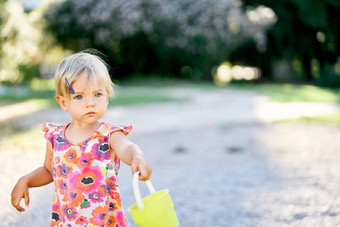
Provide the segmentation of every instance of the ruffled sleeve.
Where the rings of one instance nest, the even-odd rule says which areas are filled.
[[[126,135],[127,135],[131,132],[132,128],[132,125],[123,125],[113,124],[105,122],[101,123],[103,124],[97,132],[103,135],[104,136],[110,136],[110,134],[116,131],[121,131]]]
[[[44,136],[47,141],[51,144],[52,144],[53,138],[53,134],[54,130],[58,127],[56,125],[48,123],[49,122],[45,122],[41,128],[41,130],[45,133]]]
[[[120,131],[120,130],[126,135],[127,135],[131,132],[132,128],[132,125],[119,125],[107,123],[104,123],[103,128],[102,126],[101,133],[105,136],[106,136],[110,137],[111,133],[112,133],[116,131]],[[113,159],[114,169],[115,173],[118,178],[118,174],[120,166],[120,160],[116,154],[115,153]]]
[[[112,125],[109,130],[109,134],[111,134],[113,132],[121,130],[125,135],[128,135],[131,131],[132,129],[132,125]]]

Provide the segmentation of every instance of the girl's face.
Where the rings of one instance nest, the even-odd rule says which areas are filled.
[[[71,95],[69,100],[64,100],[64,109],[61,103],[60,105],[64,111],[68,111],[71,115],[72,119],[74,123],[84,124],[88,125],[96,123],[105,113],[108,105],[109,95],[105,87],[97,81],[93,81],[90,83],[87,73],[83,71],[79,76],[77,80],[71,85],[75,93]]]

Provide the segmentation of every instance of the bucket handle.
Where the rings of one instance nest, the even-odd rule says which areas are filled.
[[[133,189],[135,198],[139,209],[144,209],[144,207],[138,184],[138,179],[140,172],[141,171],[138,171],[134,173],[133,178]],[[150,180],[149,180],[145,181],[145,182],[151,194],[155,193],[155,190]]]

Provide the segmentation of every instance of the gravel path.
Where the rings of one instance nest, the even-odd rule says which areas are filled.
[[[125,124],[134,124],[130,139],[141,146],[153,167],[152,181],[157,191],[166,188],[170,191],[181,226],[190,227],[261,226],[340,226],[340,166],[340,128],[315,124],[287,124],[269,123],[273,120],[294,117],[301,114],[306,114],[306,108],[309,114],[321,114],[333,111],[337,106],[318,104],[290,104],[280,105],[269,101],[252,93],[228,90],[202,91],[187,89],[164,90],[175,96],[190,98],[187,102],[148,105],[129,107],[119,107],[109,110],[104,120]],[[30,189],[32,203],[25,213],[17,213],[10,205],[10,193],[18,177],[40,165],[44,157],[44,146],[30,151],[22,151],[13,146],[9,146],[8,151],[1,147],[2,155],[0,161],[2,182],[0,202],[0,226],[49,226],[50,213],[53,188],[52,184],[42,188]],[[70,119],[58,109],[37,111],[11,120],[36,129],[45,121],[65,123]],[[130,170],[126,165],[122,165],[120,176],[120,185],[125,209],[134,203],[132,191]],[[147,194],[146,187],[141,183],[143,196]],[[134,226],[129,213],[130,226]],[[43,138],[37,138],[43,143]]]

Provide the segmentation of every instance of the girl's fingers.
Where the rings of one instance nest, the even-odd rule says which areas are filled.
[[[140,171],[139,176],[139,180],[144,180],[146,175],[145,172],[145,168],[143,167],[137,166],[137,165],[135,166],[131,166],[132,170],[132,172],[133,176],[135,172],[136,173],[138,171]]]
[[[149,180],[150,178],[151,173],[148,168],[145,167],[145,166],[141,166],[143,167],[140,167],[141,175],[140,173],[139,179],[143,181]]]
[[[138,166],[134,165],[132,167],[131,165],[132,173],[133,174],[138,171]]]
[[[24,194],[25,204],[27,208],[29,205],[29,203],[30,201],[28,192],[25,192]]]
[[[140,171],[139,180],[144,180],[145,178],[145,168],[144,167],[140,167],[139,169]]]
[[[140,163],[136,164],[132,164],[131,166],[132,172],[132,174],[134,174],[138,171],[140,171],[139,178],[139,180],[145,181],[150,179],[151,174],[152,170],[150,166],[147,164]]]
[[[12,200],[12,206],[18,210],[20,212],[22,212],[26,210],[22,207],[20,205],[21,198],[14,198],[16,199]]]

